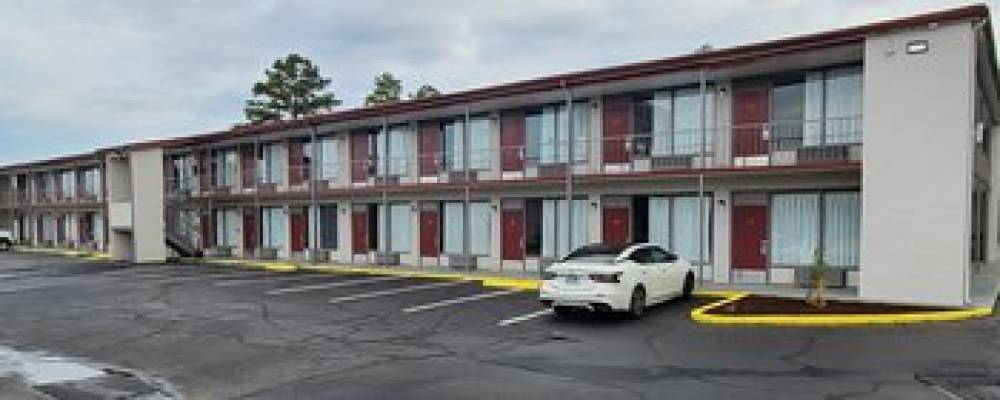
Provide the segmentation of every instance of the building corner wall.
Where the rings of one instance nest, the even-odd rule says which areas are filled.
[[[864,143],[862,181],[862,201],[863,205],[860,280],[860,296],[866,300],[949,305],[963,305],[968,298],[967,277],[970,261],[970,202],[972,177],[974,129],[974,37],[971,23],[966,22],[871,36],[866,40],[864,70]],[[928,41],[929,51],[922,54],[907,54],[906,43],[920,40]]]
[[[157,148],[131,152],[129,158],[132,182],[132,228],[135,251],[133,257],[135,262],[142,263],[152,263],[165,262],[167,255],[165,240],[163,169],[163,153],[162,149]]]

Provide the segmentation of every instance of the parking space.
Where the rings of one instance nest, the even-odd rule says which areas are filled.
[[[639,321],[618,315],[580,314],[558,319],[538,303],[536,293],[482,287],[478,282],[341,273],[280,273],[214,265],[154,265],[126,266],[14,253],[0,255],[0,343],[28,350],[40,350],[116,364],[162,377],[192,398],[381,398],[389,391],[399,398],[560,398],[575,392],[579,398],[595,394],[608,398],[662,397],[665,392],[688,398],[815,398],[857,395],[862,398],[939,398],[940,393],[913,378],[915,374],[941,376],[959,366],[966,375],[1000,372],[1000,323],[993,319],[956,324],[848,330],[714,327],[695,324],[688,319],[690,309],[706,300],[673,301],[653,308]]]

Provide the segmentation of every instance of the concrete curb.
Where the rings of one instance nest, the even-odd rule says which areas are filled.
[[[61,256],[65,257],[78,258],[94,261],[99,261],[110,260],[110,254],[101,252],[82,251],[76,250],[52,248],[19,247],[18,247],[17,246],[12,249],[17,252],[33,253],[37,253]]]
[[[726,297],[723,299],[692,310],[690,314],[693,321],[706,324],[729,325],[790,326],[825,326],[830,327],[843,326],[908,324],[930,322],[957,321],[984,317],[993,314],[993,309],[986,307],[981,307],[943,311],[913,312],[909,313],[879,314],[838,314],[816,315],[743,315],[739,316],[707,314],[710,310],[727,305],[749,295],[749,293],[737,292],[704,292],[697,295],[709,297]]]

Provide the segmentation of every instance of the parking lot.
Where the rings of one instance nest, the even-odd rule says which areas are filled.
[[[1000,376],[1000,319],[895,327],[819,329],[699,326],[688,319],[689,309],[707,299],[671,303],[654,308],[641,320],[586,314],[557,320],[536,302],[535,293],[483,288],[478,283],[370,275],[274,273],[204,265],[122,266],[30,254],[0,252],[0,344],[24,351],[37,351],[130,369],[159,379],[187,398],[607,398],[947,398],[943,390],[961,394],[993,390],[987,382]]]

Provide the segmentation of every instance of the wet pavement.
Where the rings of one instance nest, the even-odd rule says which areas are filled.
[[[371,276],[319,274],[307,275],[245,271],[219,266],[119,266],[31,254],[0,254],[0,346],[0,398],[101,398],[129,392],[135,398],[176,395],[194,399],[379,398],[409,399],[698,398],[868,398],[933,399],[990,395],[1000,374],[1000,317],[956,323],[864,328],[785,328],[704,326],[691,322],[686,314],[703,299],[657,306],[642,320],[585,314],[559,320],[542,310],[531,293],[504,293],[473,284],[403,278],[379,280]],[[4,349],[20,357],[50,359],[103,372],[85,379],[61,379],[53,386],[5,370]]]

